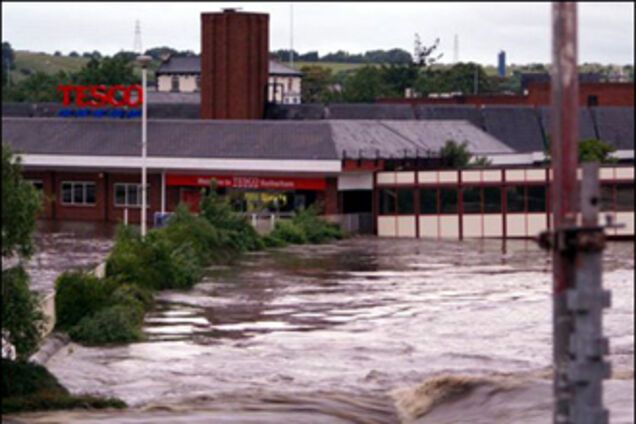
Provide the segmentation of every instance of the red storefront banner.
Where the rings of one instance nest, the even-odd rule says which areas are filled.
[[[217,186],[221,188],[257,189],[264,190],[313,190],[322,191],[326,189],[326,182],[324,178],[305,178],[283,177],[230,176],[214,175],[190,175],[166,174],[166,186],[208,187],[212,179],[216,180]]]

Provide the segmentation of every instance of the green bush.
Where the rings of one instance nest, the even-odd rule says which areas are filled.
[[[56,296],[55,301],[56,323],[57,328],[63,330],[67,330],[76,324],[85,317],[90,316],[100,310],[113,304],[112,294],[119,285],[117,282],[111,279],[100,279],[89,273],[85,272],[64,272],[56,281]]]
[[[270,234],[263,236],[263,242],[265,247],[270,248],[276,248],[283,247],[287,246],[287,242],[284,241],[279,238],[274,234]]]
[[[316,244],[326,242],[337,239],[341,239],[343,236],[342,232],[338,225],[326,221],[318,215],[318,206],[312,206],[296,213],[292,221],[296,226],[300,228],[305,235],[308,242]]]
[[[46,368],[38,364],[22,361],[13,361],[2,359],[2,414],[30,411],[81,408],[123,408],[127,405],[119,399],[111,398],[103,399],[90,396],[74,396],[69,393]]]
[[[298,226],[292,221],[277,221],[274,230],[270,233],[270,237],[289,243],[296,244],[303,244],[308,242],[307,237],[305,233],[302,228]]]
[[[142,340],[142,336],[141,327],[143,323],[144,309],[140,306],[133,306],[129,305],[116,305],[100,310],[93,315],[85,317],[75,326],[68,332],[73,340],[89,345],[99,345],[117,343],[128,343]]]
[[[2,328],[9,331],[9,341],[15,346],[18,357],[26,357],[33,353],[38,346],[45,319],[39,307],[37,296],[30,291],[28,285],[29,277],[22,267],[18,266],[2,271],[2,295],[1,299],[2,309]]]
[[[120,227],[117,233],[115,244],[106,262],[106,274],[119,281],[157,290],[179,288],[189,288],[198,280],[202,272],[196,253],[190,244],[173,245],[160,229],[151,230],[143,240],[126,227]]]

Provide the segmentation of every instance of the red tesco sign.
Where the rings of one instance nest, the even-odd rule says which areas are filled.
[[[241,189],[282,190],[313,190],[322,191],[326,189],[326,182],[324,178],[306,178],[284,177],[272,177],[208,175],[203,176],[193,175],[168,174],[166,177],[166,186],[209,187],[211,180],[215,180],[218,187],[237,188]]]
[[[63,98],[63,105],[68,106],[71,102],[71,94],[75,93],[75,105],[79,107],[101,107],[110,105],[116,107],[131,107],[133,108],[141,106],[143,99],[143,91],[141,85],[131,85],[127,86],[121,85],[114,85],[110,86],[102,85],[59,85],[56,90],[62,92]],[[136,96],[131,95],[136,92]]]

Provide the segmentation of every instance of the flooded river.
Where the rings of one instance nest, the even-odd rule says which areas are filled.
[[[48,360],[47,366],[72,392],[117,396],[132,406],[124,411],[36,413],[13,417],[12,422],[55,423],[418,423],[543,423],[551,421],[551,302],[549,257],[531,241],[478,241],[450,242],[356,238],[325,246],[303,246],[245,255],[234,266],[211,269],[205,279],[191,291],[159,293],[157,307],[145,319],[146,342],[110,348],[88,348],[70,344]],[[605,286],[612,290],[613,303],[603,322],[611,344],[612,378],[604,383],[606,404],[611,409],[611,423],[633,423],[634,404],[634,243],[610,243],[605,257]]]

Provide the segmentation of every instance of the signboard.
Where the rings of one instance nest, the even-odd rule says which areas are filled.
[[[140,107],[143,100],[141,85],[113,85],[109,86],[103,85],[59,85],[56,90],[62,94],[62,104],[67,107],[62,109],[57,114],[62,117],[99,117],[126,118],[141,117],[141,112]],[[73,103],[79,109],[73,109],[68,107]]]
[[[317,190],[321,191],[326,189],[326,183],[324,178],[311,178],[244,176],[200,175],[186,175],[168,174],[166,177],[166,186],[209,187],[210,181],[214,179],[220,188],[232,188],[262,190]]]

